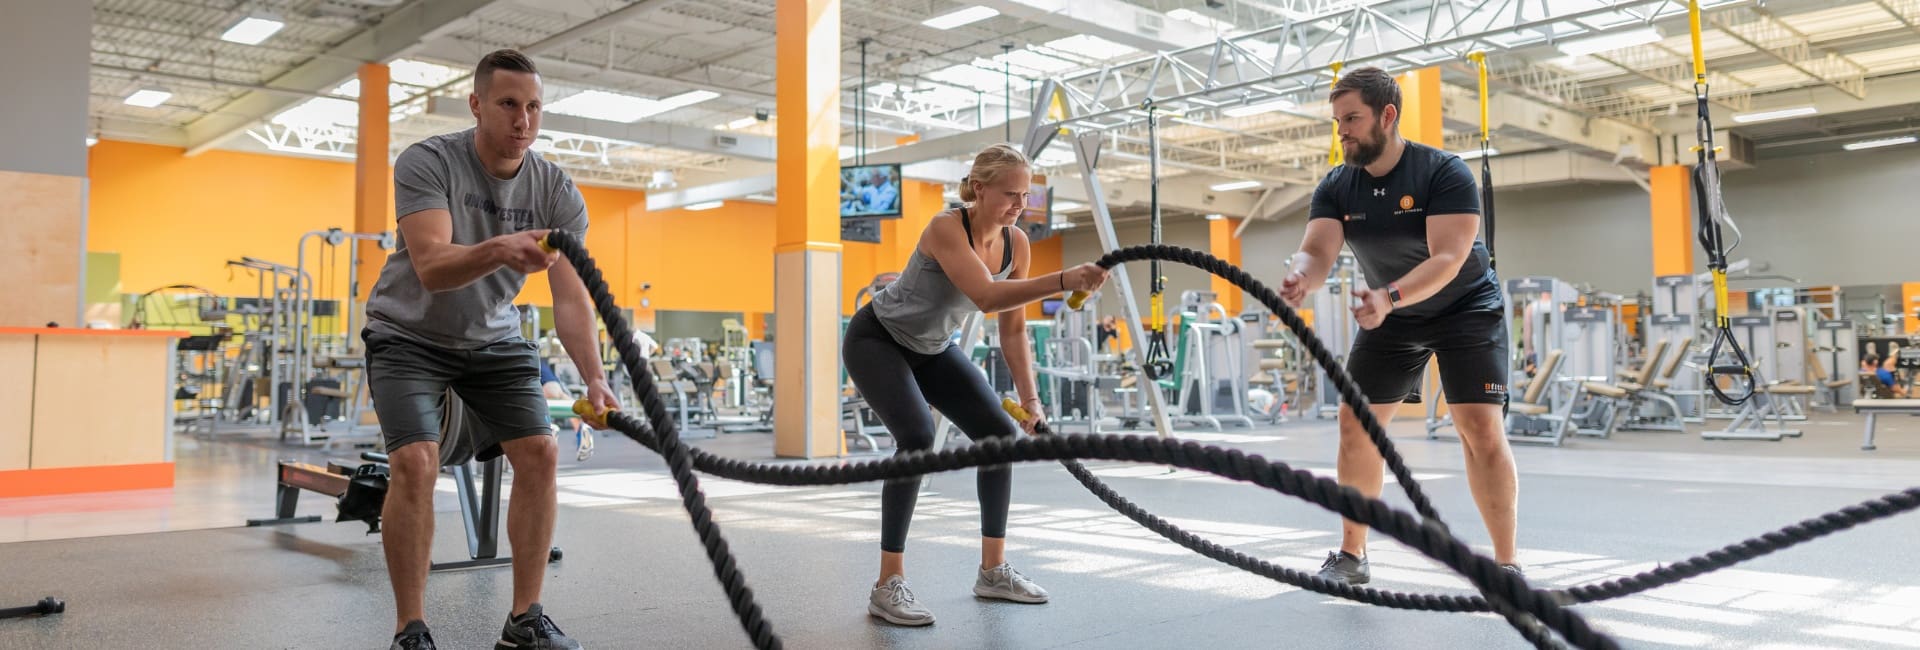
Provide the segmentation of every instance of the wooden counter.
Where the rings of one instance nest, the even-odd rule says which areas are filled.
[[[98,330],[59,328],[0,328],[0,405],[0,498],[170,487],[174,484],[171,457],[171,399],[174,347],[185,332],[141,330]]]

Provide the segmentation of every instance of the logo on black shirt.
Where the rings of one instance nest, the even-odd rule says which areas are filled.
[[[1373,197],[1385,197],[1387,192],[1385,188],[1373,188]]]
[[[1403,195],[1398,203],[1401,210],[1409,210],[1413,207],[1414,201],[1412,195]]]

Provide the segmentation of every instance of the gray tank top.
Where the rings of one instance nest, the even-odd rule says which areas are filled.
[[[897,343],[917,353],[930,355],[942,352],[951,344],[951,337],[968,315],[981,310],[954,285],[933,257],[923,253],[916,247],[897,279],[874,295],[871,305],[875,315]],[[1003,227],[1003,258],[1000,270],[992,276],[996,281],[1007,279],[1013,270],[1010,233]],[[971,248],[973,244],[968,210],[963,207],[958,211]]]

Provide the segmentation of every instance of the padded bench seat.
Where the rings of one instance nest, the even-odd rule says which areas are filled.
[[[1629,393],[1627,389],[1614,385],[1596,382],[1582,382],[1583,389],[1592,394],[1600,396],[1618,399],[1627,397]]]
[[[1856,413],[1864,413],[1867,417],[1862,449],[1870,451],[1875,449],[1874,441],[1876,420],[1877,415],[1884,413],[1893,414],[1903,414],[1920,416],[1920,399],[1859,399],[1853,401],[1852,405]]]

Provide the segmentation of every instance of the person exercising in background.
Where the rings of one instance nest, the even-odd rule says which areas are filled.
[[[1031,434],[1041,415],[1023,307],[1048,296],[1073,290],[1094,291],[1104,283],[1108,272],[1091,263],[1030,279],[1030,248],[1025,231],[1013,227],[1029,196],[1030,166],[1021,151],[998,143],[978,153],[959,193],[966,204],[933,216],[900,275],[853,316],[844,334],[843,353],[847,376],[893,437],[899,453],[930,449],[935,434],[930,405],[975,440],[1014,436],[1023,428]],[[921,480],[915,477],[886,483],[882,493],[881,569],[869,598],[868,613],[897,625],[919,626],[934,623],[934,614],[918,604],[904,580],[904,547]],[[1011,481],[1009,466],[979,468],[977,482],[982,534],[981,559],[973,589],[975,596],[1027,603],[1045,603],[1050,595],[1006,562],[1004,550]],[[950,340],[965,318],[975,312],[995,313],[1006,364],[1029,419],[1017,424],[1004,410],[982,371]]]
[[[405,149],[393,166],[399,238],[367,300],[365,331],[368,385],[389,454],[391,475],[383,512],[383,544],[397,612],[393,650],[434,649],[423,606],[434,529],[433,496],[440,465],[440,436],[448,388],[456,393],[478,422],[470,431],[475,458],[483,461],[505,455],[514,473],[506,520],[513,568],[513,601],[497,648],[581,648],[552,622],[539,603],[557,507],[558,446],[549,424],[537,346],[520,335],[519,315],[511,303],[531,274],[547,271],[558,336],[586,383],[587,398],[599,413],[617,406],[598,353],[595,313],[589,294],[573,267],[538,245],[551,228],[584,238],[589,222],[582,195],[560,167],[528,152],[540,127],[542,80],[531,61],[517,51],[501,50],[486,55],[476,66],[469,106],[478,123],[471,129],[430,137]]]
[[[1518,573],[1515,555],[1517,520],[1517,475],[1504,430],[1502,409],[1507,397],[1508,365],[1504,302],[1484,244],[1477,239],[1480,217],[1477,189],[1469,168],[1457,155],[1403,139],[1398,130],[1402,96],[1394,79],[1381,69],[1368,66],[1339,79],[1329,96],[1346,163],[1329,172],[1313,193],[1305,237],[1280,288],[1283,299],[1295,308],[1324,282],[1343,244],[1350,246],[1371,288],[1355,288],[1353,314],[1361,329],[1352,346],[1346,367],[1384,427],[1403,403],[1417,397],[1427,360],[1437,356],[1440,377],[1465,456],[1470,488],[1492,539],[1496,563]],[[1337,481],[1375,498],[1383,488],[1383,460],[1348,406],[1341,406]],[[1365,526],[1344,520],[1341,549],[1330,553],[1318,576],[1351,585],[1370,581]]]

